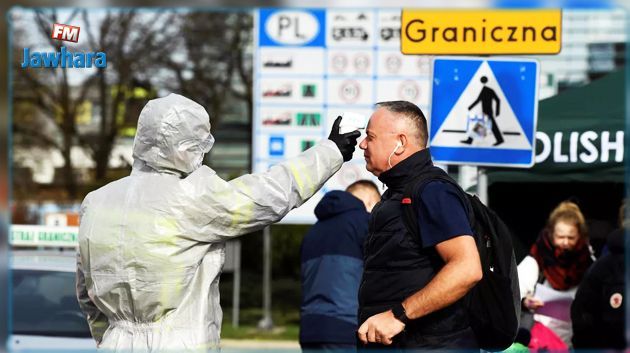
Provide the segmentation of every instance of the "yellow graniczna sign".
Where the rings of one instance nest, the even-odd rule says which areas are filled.
[[[562,19],[561,10],[411,10],[407,9],[402,11],[401,36],[401,51],[405,54],[556,54],[561,51],[561,33]]]

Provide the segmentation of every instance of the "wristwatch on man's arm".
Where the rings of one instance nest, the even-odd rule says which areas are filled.
[[[402,322],[403,324],[407,325],[410,320],[406,314],[406,312],[401,302],[393,306],[391,309],[395,318]]]

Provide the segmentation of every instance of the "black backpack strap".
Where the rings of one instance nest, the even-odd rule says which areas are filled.
[[[405,189],[401,200],[402,212],[402,220],[407,230],[412,236],[413,240],[417,242],[421,249],[422,247],[422,240],[418,220],[418,215],[416,209],[414,197],[415,193],[421,186],[419,182],[412,182],[407,185]]]
[[[436,167],[434,167],[426,172],[421,174],[410,181],[404,189],[401,201],[402,207],[402,219],[407,229],[413,237],[419,244],[422,248],[422,239],[419,226],[418,219],[417,207],[414,199],[415,195],[420,195],[424,188],[430,181],[439,180],[445,181],[455,186],[466,210],[467,215],[472,228],[474,220],[474,213],[463,189],[444,171]]]

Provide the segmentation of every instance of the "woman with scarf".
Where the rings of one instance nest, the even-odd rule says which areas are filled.
[[[540,234],[530,250],[530,254],[518,265],[519,282],[524,309],[532,311],[534,321],[550,329],[565,343],[567,347],[571,347],[572,331],[571,327],[570,308],[578,286],[587,270],[594,260],[588,240],[587,228],[584,217],[577,205],[573,202],[563,201],[550,214],[546,226]],[[532,341],[536,338],[532,331]]]

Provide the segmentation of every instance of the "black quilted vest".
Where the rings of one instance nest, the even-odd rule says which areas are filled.
[[[444,264],[434,247],[421,248],[418,243],[406,229],[402,220],[401,198],[408,181],[433,167],[429,150],[425,149],[414,154],[380,175],[379,179],[388,187],[380,203],[376,205],[372,211],[369,227],[369,234],[364,244],[364,271],[359,293],[359,325],[371,316],[388,310],[427,285]],[[463,330],[469,327],[467,315],[461,300],[452,305],[409,323],[405,330],[406,335],[441,335]]]

